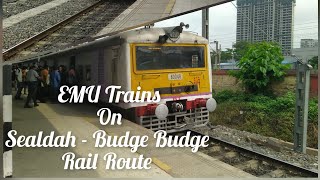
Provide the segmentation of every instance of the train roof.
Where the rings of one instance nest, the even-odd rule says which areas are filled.
[[[128,43],[157,43],[159,39],[159,36],[165,35],[167,30],[165,29],[170,29],[170,27],[166,27],[168,28],[142,28],[121,33],[118,35]],[[207,44],[208,40],[194,33],[186,31],[182,31],[179,38],[168,39],[166,43],[176,43],[195,44],[193,43],[202,44]]]
[[[165,28],[143,28],[126,31],[121,33],[106,37],[102,37],[89,42],[86,42],[66,49],[60,50],[62,49],[55,49],[57,50],[43,52],[23,59],[18,60],[10,61],[10,63],[17,63],[48,58],[67,55],[68,54],[76,54],[79,52],[89,51],[97,48],[111,46],[115,46],[120,45],[124,43],[158,43],[159,37],[165,35],[168,29],[173,27],[167,27]],[[208,40],[192,32],[182,31],[179,38],[168,38],[167,43],[173,43],[194,44],[208,44]]]

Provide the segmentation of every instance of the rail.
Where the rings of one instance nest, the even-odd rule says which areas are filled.
[[[286,170],[291,170],[289,171],[299,173],[305,177],[318,177],[318,172],[314,171],[315,170],[308,169],[292,164],[288,162],[271,157],[255,151],[237,145],[220,139],[213,137],[210,136],[210,142],[213,142],[225,147],[227,147],[235,151],[243,153],[247,155],[248,155],[254,159],[262,160],[282,168]],[[200,135],[204,135],[194,130],[190,130],[192,135]]]

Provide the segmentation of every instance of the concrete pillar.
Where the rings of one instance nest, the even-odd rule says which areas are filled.
[[[207,8],[208,9],[203,9],[202,12],[202,36],[206,38],[207,39],[209,39],[209,9]]]
[[[12,84],[11,73],[12,67],[13,66],[5,64],[7,65],[3,65],[3,80],[2,78],[3,86],[3,136],[3,143],[4,141],[3,148],[3,174],[5,178],[8,177],[12,177],[12,148],[6,146],[5,143],[8,139],[9,140],[8,136],[8,132],[13,129],[12,128]]]
[[[306,153],[307,142],[307,138],[308,116],[308,112],[310,84],[310,70],[313,68],[309,65],[298,61],[297,64],[297,74],[296,95],[296,109],[295,113],[294,132],[294,150],[298,152],[305,153]]]
[[[0,106],[1,110],[0,113],[3,118],[3,134],[1,134],[1,138],[3,143],[3,157],[2,162],[3,168],[0,168],[4,178],[7,178],[12,177],[12,148],[6,147],[4,142],[8,139],[9,139],[7,135],[8,133],[12,128],[12,93],[11,72],[12,66],[10,65],[4,65],[3,56],[1,52],[0,59],[0,93],[0,97],[2,97],[0,101]],[[1,37],[0,42],[0,48],[2,51],[3,47],[3,25],[1,21],[0,26],[0,33]],[[2,17],[3,13],[3,12],[2,8],[0,8],[0,14]],[[2,7],[2,1],[0,1],[0,7]]]

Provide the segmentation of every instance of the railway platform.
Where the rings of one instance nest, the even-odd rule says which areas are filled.
[[[39,131],[43,131],[44,135],[52,131],[58,134],[66,134],[69,130],[78,139],[88,139],[87,143],[77,142],[77,147],[59,148],[21,148],[13,147],[13,177],[153,177],[158,178],[185,177],[189,178],[196,177],[254,177],[245,172],[199,152],[193,154],[190,148],[156,148],[152,145],[156,141],[150,136],[153,136],[153,132],[127,120],[122,120],[122,126],[100,125],[96,112],[100,108],[92,104],[62,104],[40,103],[40,106],[33,108],[23,108],[24,101],[20,100],[13,100],[13,129],[17,131],[19,135],[37,135]],[[105,166],[102,158],[98,159],[98,163],[97,169],[91,170],[64,170],[64,161],[60,158],[67,152],[72,152],[81,157],[87,157],[89,153],[96,153],[102,156],[109,152],[113,152],[122,157],[137,157],[142,154],[146,157],[152,158],[151,170],[106,170]],[[130,148],[94,148],[94,139],[89,138],[93,133],[99,129],[104,131],[109,135],[124,135],[127,130],[133,135],[149,135],[148,147],[143,148],[140,147],[136,153],[130,152]]]

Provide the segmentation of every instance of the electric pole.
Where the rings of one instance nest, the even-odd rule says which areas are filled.
[[[234,69],[235,60],[234,59],[234,47],[235,43],[233,41],[232,46],[232,69]]]
[[[215,62],[214,69],[217,69],[219,54],[218,44],[219,42],[218,41],[214,41],[214,42],[216,45],[216,49],[215,58]]]
[[[218,68],[219,69],[220,69],[221,57],[221,45],[220,43],[219,47],[218,60],[218,65],[219,63]]]
[[[312,66],[306,63],[304,63],[300,60],[298,60],[297,63],[297,74],[296,95],[296,109],[295,113],[294,130],[294,150],[298,152],[305,153],[306,153],[307,145],[307,138],[308,116],[309,95],[310,87],[310,72],[312,68]]]

